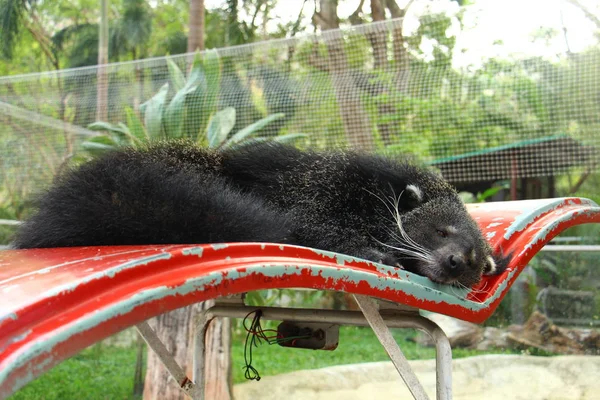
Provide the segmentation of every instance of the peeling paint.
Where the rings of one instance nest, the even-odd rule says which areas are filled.
[[[6,348],[15,343],[17,343],[24,340],[28,338],[32,331],[31,330],[27,330],[27,331],[19,335],[15,336],[11,338],[1,347],[0,348],[0,353],[2,353]]]
[[[558,230],[561,225],[576,218],[582,214],[580,210],[570,210],[572,211],[563,214],[549,223],[544,226],[544,229],[540,230],[534,235],[532,237],[524,248],[523,251],[529,250],[540,242],[544,242],[549,241],[548,235]]]
[[[516,217],[505,231],[504,238],[505,240],[509,240],[515,233],[522,231],[528,227],[536,218],[544,214],[546,214],[560,207],[564,203],[560,200],[554,200],[544,205],[544,206],[532,209],[526,209],[522,210],[521,214]]]
[[[524,206],[529,204],[530,208],[523,208],[520,215],[517,216],[506,230],[503,239],[508,240],[516,233],[524,230],[537,218],[541,216],[552,212],[566,206],[580,206],[571,199],[567,198],[556,198],[558,199],[532,200],[520,201]],[[598,207],[598,205],[591,200],[582,198],[581,200],[582,206]]]
[[[102,259],[96,256],[92,257],[84,258],[79,258],[72,260],[67,261],[41,269],[16,276],[15,277],[6,279],[0,282],[3,286],[6,283],[17,279],[21,279],[27,276],[34,276],[40,274],[46,274],[50,272],[64,267],[70,265],[76,264],[90,260],[90,261]],[[140,249],[133,250],[123,251],[118,253],[114,253],[110,255],[112,257],[122,255],[132,255],[140,252]]]
[[[0,317],[0,325],[2,325],[5,321],[10,320],[14,320],[15,322],[18,318],[18,317],[15,312],[11,312]]]
[[[337,264],[343,266],[347,264],[345,263],[356,262],[358,259],[357,258],[346,255],[341,254],[337,254],[336,253],[335,258]]]
[[[503,279],[501,283],[491,296],[486,299],[482,304],[483,304],[487,307],[501,297],[509,287],[509,281],[510,283],[517,272],[517,269],[506,269],[507,273],[505,278]]]
[[[315,254],[334,260],[338,265],[343,266],[347,264],[347,263],[364,262],[371,264],[376,264],[366,260],[362,259],[348,255],[341,254],[319,249],[311,249]]]
[[[123,263],[109,269],[91,275],[82,280],[78,281],[74,284],[66,284],[52,289],[43,293],[43,298],[49,298],[75,290],[79,286],[104,277],[114,278],[116,274],[128,269],[150,264],[152,262],[160,260],[169,260],[173,255],[169,253],[162,253],[152,256],[148,256]]]
[[[220,250],[225,249],[229,247],[229,245],[225,243],[219,243],[217,244],[211,244],[210,246],[215,250]]]
[[[199,246],[198,247],[194,247],[182,250],[182,254],[186,256],[194,255],[195,256],[202,257],[204,250],[204,248]]]

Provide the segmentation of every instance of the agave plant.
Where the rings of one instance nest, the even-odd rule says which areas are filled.
[[[120,146],[131,146],[135,147],[156,139],[187,138],[212,148],[224,148],[252,140],[256,141],[268,139],[252,137],[268,124],[284,117],[284,113],[272,114],[230,135],[236,120],[236,111],[231,106],[216,112],[221,73],[220,62],[215,52],[207,52],[203,59],[197,53],[187,78],[179,68],[171,59],[167,60],[170,78],[154,96],[140,106],[141,118],[130,108],[126,108],[126,123],[120,122],[116,124],[100,121],[89,124],[88,129],[106,132],[85,142],[81,145],[93,157]],[[289,134],[272,138],[280,142],[288,142],[306,135],[300,134]]]

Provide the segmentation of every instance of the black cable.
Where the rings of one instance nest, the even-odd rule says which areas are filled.
[[[260,323],[260,321],[262,314],[262,310],[258,309],[249,313],[244,317],[243,322],[244,329],[246,330],[247,334],[244,346],[244,377],[248,380],[255,380],[259,381],[261,378],[259,372],[252,366],[253,356],[252,351],[253,347],[256,347],[264,341],[270,345],[290,341],[294,341],[298,339],[307,339],[311,337],[310,335],[298,336],[291,336],[283,338],[278,334],[274,337],[267,336]],[[254,313],[255,314],[249,328],[246,323],[249,316]]]

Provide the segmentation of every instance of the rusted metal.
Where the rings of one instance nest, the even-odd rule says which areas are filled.
[[[246,243],[214,245],[127,246],[20,250],[0,250],[0,398],[4,398],[67,357],[104,338],[159,314],[200,301],[256,290],[278,288],[308,288],[340,291],[374,297],[448,315],[471,322],[482,322],[491,315],[526,264],[546,243],[563,230],[578,224],[600,222],[600,208],[590,200],[574,198],[475,204],[468,208],[494,247],[514,256],[506,272],[498,276],[486,278],[472,289],[460,291],[399,269],[329,252],[300,247],[274,244]]]

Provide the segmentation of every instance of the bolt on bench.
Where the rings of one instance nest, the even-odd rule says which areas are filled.
[[[17,250],[0,251],[0,399],[4,399],[55,365],[92,344],[134,325],[163,362],[183,390],[194,399],[204,399],[204,336],[211,319],[220,316],[243,318],[258,308],[244,305],[243,293],[263,289],[304,288],[341,291],[353,294],[361,311],[342,311],[319,309],[295,309],[260,307],[262,319],[282,320],[296,326],[316,326],[327,337],[327,326],[346,325],[363,325],[372,327],[416,400],[428,398],[387,327],[416,328],[429,332],[436,344],[437,399],[452,399],[451,350],[447,337],[437,325],[419,314],[420,310],[432,311],[476,323],[483,322],[493,313],[512,284],[531,258],[551,239],[567,228],[585,223],[600,223],[600,207],[591,200],[579,198],[551,199],[472,204],[467,207],[494,248],[514,255],[504,274],[486,278],[477,286],[468,290],[436,284],[426,278],[398,269],[334,253],[301,247],[264,243],[243,243],[199,245],[121,246]],[[216,299],[215,305],[203,313],[197,330],[194,376],[187,377],[145,321],[165,312],[209,299]]]

